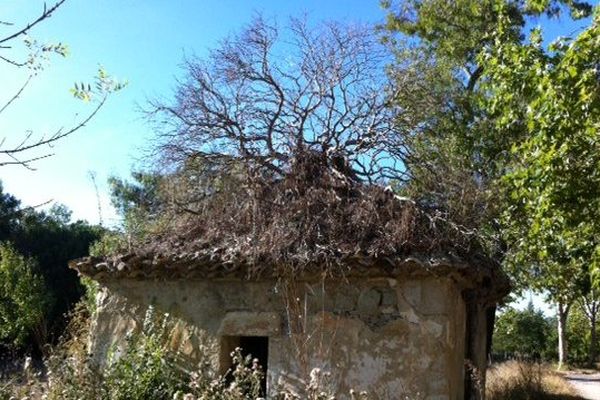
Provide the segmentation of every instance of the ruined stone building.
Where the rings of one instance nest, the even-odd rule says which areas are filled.
[[[194,259],[194,253],[170,260],[141,257],[124,258],[111,262],[88,259],[73,264],[81,273],[98,281],[103,288],[99,295],[92,350],[96,357],[106,356],[109,348],[140,324],[145,308],[151,305],[184,321],[192,327],[195,337],[181,338],[184,353],[192,360],[201,358],[208,347],[214,367],[224,374],[231,365],[230,352],[239,345],[258,358],[267,372],[267,388],[301,388],[311,370],[317,367],[332,374],[331,378],[342,395],[354,390],[372,392],[379,398],[400,398],[401,393],[427,399],[463,399],[473,384],[471,379],[480,379],[485,370],[490,308],[505,289],[494,287],[494,270],[489,267],[446,260],[410,257],[396,260],[348,260],[348,273],[336,279],[325,279],[317,275],[301,275],[291,284],[272,278],[246,279],[242,268]]]
[[[212,220],[193,221],[176,235],[157,239],[155,244],[117,256],[76,260],[70,266],[101,284],[91,346],[94,356],[101,362],[111,348],[121,345],[127,333],[139,327],[146,308],[152,305],[161,312],[167,312],[187,328],[173,334],[173,346],[181,350],[190,363],[207,358],[216,371],[225,374],[231,366],[230,352],[238,346],[258,359],[266,373],[266,390],[271,396],[282,388],[300,395],[315,368],[330,373],[329,381],[341,399],[349,398],[350,390],[368,392],[374,399],[412,399],[449,400],[481,398],[495,304],[508,292],[509,284],[496,263],[484,256],[476,245],[451,234],[453,227],[440,231],[442,223],[431,218],[412,203],[378,188],[336,189],[330,183],[317,185],[294,198],[287,190],[274,191],[286,201],[272,200],[268,210],[256,218],[256,208],[245,207],[261,225],[250,232],[214,213]],[[231,221],[245,221],[246,217],[240,210]]]

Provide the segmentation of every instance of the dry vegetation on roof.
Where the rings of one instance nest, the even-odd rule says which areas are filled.
[[[294,20],[283,30],[259,16],[239,34],[227,39],[205,59],[186,59],[186,79],[180,83],[173,102],[156,101],[150,105],[149,116],[157,126],[156,150],[158,158],[167,171],[162,192],[165,197],[159,233],[135,250],[132,260],[141,260],[156,267],[185,257],[199,264],[244,265],[252,275],[266,268],[281,268],[287,274],[313,267],[334,271],[339,267],[348,268],[354,262],[369,265],[389,266],[410,255],[447,260],[446,264],[461,263],[488,267],[492,265],[480,243],[477,232],[451,223],[448,214],[435,208],[423,209],[411,200],[398,197],[392,189],[380,186],[381,182],[395,182],[400,186],[408,179],[406,165],[406,140],[413,131],[403,131],[402,126],[411,115],[389,106],[396,88],[387,79],[384,68],[388,55],[371,28],[336,24],[308,25],[304,20]],[[409,86],[414,82],[409,78],[403,83]]]
[[[172,200],[169,228],[140,250],[168,257],[183,253],[201,252],[210,253],[225,263],[241,263],[259,268],[266,266],[281,265],[288,269],[303,268],[313,265],[340,266],[349,257],[377,260],[388,258],[396,259],[413,254],[446,257],[451,260],[485,256],[476,236],[466,232],[448,222],[439,211],[426,211],[409,199],[399,197],[389,188],[361,183],[340,163],[336,164],[323,155],[315,152],[308,152],[294,163],[293,167],[283,179],[241,176],[213,177],[207,186],[213,188],[209,193],[199,197],[195,190],[192,198]],[[183,190],[185,178],[167,179],[167,185],[173,186],[173,190],[167,190],[172,196],[176,189],[181,197],[187,191]]]

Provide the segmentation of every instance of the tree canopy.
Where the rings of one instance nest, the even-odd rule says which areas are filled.
[[[44,330],[36,329],[43,325],[22,324],[19,319],[5,322],[20,327],[18,331],[13,331],[10,339],[14,344],[23,345],[24,335],[37,335],[35,342],[38,347],[59,337],[66,323],[64,316],[80,298],[83,293],[83,288],[76,273],[68,268],[68,261],[88,254],[89,246],[101,236],[102,229],[80,221],[72,222],[70,213],[63,205],[54,205],[49,211],[41,211],[28,207],[22,207],[20,201],[13,196],[4,192],[0,185],[0,241],[3,245],[5,273],[0,279],[0,285],[5,285],[6,290],[5,295],[18,295],[17,287],[31,291],[23,301],[23,308],[8,307],[13,317],[24,318],[30,314],[39,316],[40,312],[37,308],[27,308],[28,304],[40,308]]]
[[[520,310],[510,307],[503,309],[497,319],[494,329],[493,354],[498,357],[507,358],[529,358],[536,359],[545,358],[555,352],[553,349],[556,345],[555,341],[556,337],[552,333],[554,322],[546,318],[540,310],[536,310],[530,302],[526,309]]]
[[[415,42],[409,51],[399,51],[394,74],[400,79],[417,64],[430,71],[419,74],[427,79],[418,95],[430,99],[431,107],[414,126],[416,134],[411,140],[412,155],[407,164],[412,177],[407,190],[447,211],[448,217],[488,240],[491,250],[508,268],[518,288],[531,288],[544,292],[559,305],[560,330],[564,333],[569,306],[586,286],[596,262],[597,159],[596,138],[598,129],[597,78],[598,41],[597,16],[592,20],[591,27],[574,38],[560,38],[548,48],[544,48],[541,30],[534,28],[528,36],[524,30],[530,18],[544,15],[551,18],[568,12],[573,19],[588,17],[592,11],[590,3],[575,1],[518,1],[496,0],[482,1],[412,0],[399,2],[383,2],[390,11],[387,24],[388,39],[394,44],[399,32]],[[414,92],[400,92],[395,101],[399,107],[411,107]],[[421,56],[407,58],[415,47]],[[562,347],[561,358],[566,352],[566,347]]]
[[[534,288],[548,290],[553,298],[560,299],[563,295],[565,303],[576,291],[574,285],[587,278],[589,272],[598,269],[599,239],[598,213],[600,197],[599,152],[598,131],[600,124],[598,61],[600,54],[600,33],[596,16],[590,27],[574,38],[558,38],[546,51],[542,45],[542,32],[538,29],[532,30],[529,42],[517,45],[504,40],[504,19],[500,20],[495,45],[479,56],[490,78],[485,88],[492,94],[486,101],[486,107],[495,118],[498,131],[510,131],[516,125],[524,132],[523,140],[512,144],[511,153],[515,160],[503,179],[508,196],[508,207],[504,213],[507,239],[512,244],[509,261],[515,275],[521,274]]]
[[[340,172],[354,179],[368,182],[402,177],[403,169],[399,155],[400,147],[392,145],[396,139],[388,101],[390,91],[384,86],[386,53],[370,27],[348,26],[333,23],[310,26],[303,20],[292,20],[284,34],[275,24],[258,16],[242,32],[227,39],[204,60],[188,59],[185,63],[187,78],[179,87],[173,104],[154,102],[150,108],[152,120],[159,123],[159,150],[163,159],[180,166],[192,158],[202,159],[204,163],[237,163],[258,172],[281,177],[289,170],[298,156],[308,152],[317,152],[336,165]],[[279,49],[285,41],[285,54]]]

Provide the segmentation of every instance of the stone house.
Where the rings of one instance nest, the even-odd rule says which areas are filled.
[[[148,306],[169,314],[179,321],[172,335],[172,346],[182,352],[190,363],[207,360],[216,372],[226,374],[232,365],[230,354],[237,346],[257,358],[267,374],[264,384],[268,398],[283,389],[303,397],[303,391],[317,371],[329,372],[328,383],[339,399],[350,399],[350,391],[365,391],[374,399],[413,399],[450,400],[481,399],[496,304],[509,290],[509,282],[496,263],[489,258],[475,235],[446,220],[442,211],[393,194],[392,189],[366,184],[345,173],[321,155],[308,153],[297,159],[284,178],[267,180],[254,187],[244,178],[224,190],[186,202],[196,207],[191,213],[166,215],[170,227],[149,242],[127,250],[126,255],[74,260],[70,267],[101,283],[90,348],[100,364],[111,348],[122,346],[127,333],[139,327]]]
[[[95,357],[101,362],[111,347],[119,346],[128,332],[140,325],[145,309],[150,305],[177,318],[187,327],[174,335],[175,344],[191,362],[207,356],[214,369],[224,374],[231,367],[230,352],[238,346],[258,359],[266,372],[266,390],[271,395],[283,388],[301,394],[314,368],[330,372],[329,380],[341,399],[349,398],[350,390],[367,391],[373,398],[388,399],[408,398],[438,400],[481,399],[495,303],[508,291],[508,283],[495,264],[486,259],[464,260],[456,257],[415,254],[396,258],[346,257],[341,271],[327,274],[318,269],[305,269],[289,280],[264,273],[251,277],[244,264],[225,263],[204,253],[180,251],[169,257],[150,252],[103,259],[89,258],[73,261],[71,267],[100,283],[91,347]]]

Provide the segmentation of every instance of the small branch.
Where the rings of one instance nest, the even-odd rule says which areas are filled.
[[[52,8],[47,9],[44,3],[44,9],[40,17],[39,17],[34,21],[30,23],[26,26],[20,30],[10,35],[0,39],[0,44],[5,43],[19,36],[26,34],[30,30],[36,25],[46,19],[50,17],[54,11],[60,7],[66,0],[60,0],[51,7]]]
[[[0,167],[10,165],[20,165],[31,171],[35,171],[36,169],[30,166],[29,163],[53,156],[53,155],[54,154],[50,153],[42,156],[36,157],[31,158],[26,160],[20,160],[12,155],[8,156],[14,160],[12,161],[8,161],[0,162]]]
[[[82,121],[72,128],[65,132],[62,132],[62,128],[57,131],[54,135],[47,139],[42,139],[32,144],[26,146],[23,141],[19,146],[14,148],[6,150],[0,150],[0,154],[12,155],[33,149],[42,146],[51,144],[65,137],[70,135],[76,131],[84,127],[98,112],[105,102],[107,97],[105,95],[93,112],[89,114],[87,118]],[[0,167],[5,164],[0,163]]]
[[[12,212],[4,214],[0,214],[0,218],[8,219],[18,215],[23,212],[31,210],[36,210],[34,209],[39,208],[49,204],[55,200],[51,199],[48,200],[33,206],[29,206],[21,208],[18,209]]]
[[[22,67],[28,64],[25,62],[20,63],[7,58],[2,56],[0,56],[0,60],[5,61],[5,62],[17,67]]]
[[[483,73],[483,68],[482,66],[478,66],[473,73],[470,74],[468,82],[466,89],[468,92],[472,92],[474,89],[479,79]]]
[[[29,84],[33,76],[34,75],[29,75],[29,76],[25,82],[12,98],[0,109],[0,114],[5,111],[5,109],[11,105],[22,93],[24,90]]]

